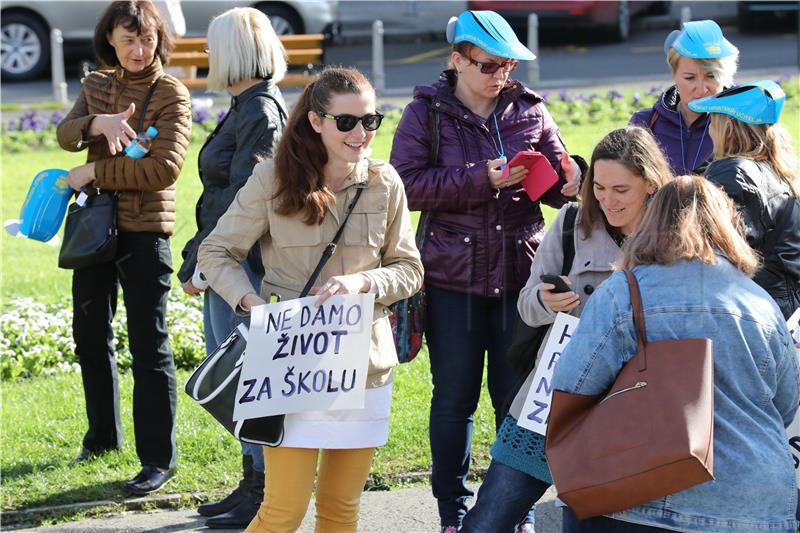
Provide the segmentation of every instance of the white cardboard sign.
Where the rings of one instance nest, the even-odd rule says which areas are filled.
[[[529,430],[542,435],[546,435],[547,423],[550,411],[552,396],[552,380],[556,362],[567,345],[579,322],[579,319],[565,313],[558,313],[546,341],[545,347],[535,370],[535,375],[524,403],[518,425]]]
[[[319,410],[359,409],[363,407],[371,338],[374,294],[359,294],[344,296],[332,296],[319,307],[315,307],[316,296],[307,297],[254,307],[251,313],[251,320],[244,360],[238,386],[233,419],[237,421],[272,415]]]
[[[798,409],[794,419],[787,429],[790,449],[792,453],[794,461],[796,478],[796,483],[800,488],[800,409]],[[796,345],[800,345],[800,307],[792,315],[787,322],[790,331]],[[800,357],[800,349],[797,356]]]

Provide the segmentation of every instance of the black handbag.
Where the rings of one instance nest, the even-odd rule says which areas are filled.
[[[511,339],[511,344],[506,354],[509,364],[518,376],[525,379],[534,367],[539,348],[544,341],[550,324],[537,327],[532,327],[526,324],[517,313],[517,317]],[[562,235],[562,248],[564,252],[561,275],[566,276],[571,270],[575,254],[574,235],[576,218],[579,207],[575,202],[568,206],[563,220]]]
[[[118,237],[116,205],[117,195],[116,191],[102,191],[98,189],[97,194],[89,195],[82,206],[75,202],[69,206],[62,245],[59,252],[58,267],[65,269],[77,269],[113,260],[116,254]],[[144,128],[144,120],[149,103],[159,80],[163,74],[156,77],[149,89],[143,104],[138,126],[140,133]]]
[[[115,256],[117,247],[116,202],[116,193],[109,191],[104,191],[88,197],[82,207],[75,202],[70,205],[65,225],[64,238],[58,257],[58,267],[66,269],[77,269],[113,260]]]
[[[279,446],[283,438],[283,424],[285,415],[274,415],[238,421],[233,420],[234,409],[239,378],[242,368],[247,341],[247,328],[240,323],[229,335],[201,364],[192,374],[185,384],[184,391],[207,411],[227,430],[236,438],[244,442],[270,446]],[[300,294],[299,298],[307,296],[322,269],[333,253],[351,214],[365,187],[358,187],[346,215],[333,239],[326,247],[317,265]]]

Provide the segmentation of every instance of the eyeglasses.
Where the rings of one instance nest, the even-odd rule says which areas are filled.
[[[519,62],[516,60],[507,60],[502,63],[498,63],[490,61],[486,62],[479,62],[468,56],[469,61],[480,69],[480,72],[484,74],[493,74],[497,72],[497,70],[502,68],[504,72],[510,73],[517,67]]]
[[[368,114],[361,117],[357,117],[349,114],[334,115],[320,112],[319,115],[323,118],[335,121],[338,130],[342,132],[348,132],[354,129],[359,121],[366,131],[374,131],[378,129],[384,117],[381,113]]]

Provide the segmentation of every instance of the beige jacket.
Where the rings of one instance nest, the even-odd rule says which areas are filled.
[[[159,132],[147,156],[137,160],[119,154],[111,156],[105,136],[90,136],[88,132],[92,121],[98,114],[115,114],[124,111],[133,102],[137,108],[127,124],[137,130],[144,100],[155,78],[164,71],[157,57],[152,64],[140,72],[131,73],[119,67],[113,70],[93,71],[86,79],[72,109],[57,128],[57,138],[62,148],[71,151],[88,150],[87,162],[95,162],[95,180],[89,187],[118,191],[117,214],[119,230],[129,232],[152,232],[172,234],[174,230],[176,189],[175,184],[185,159],[190,139],[192,121],[189,91],[175,78],[166,74],[158,83],[147,109],[143,129],[154,125]]]
[[[415,240],[403,184],[393,167],[381,160],[365,160],[357,165],[343,189],[336,193],[336,206],[328,212],[320,225],[307,226],[299,214],[287,217],[275,213],[275,200],[271,200],[274,185],[272,161],[266,161],[258,165],[212,232],[199,246],[198,263],[210,286],[240,314],[239,301],[253,289],[244,271],[239,265],[255,242],[259,240],[265,273],[261,288],[261,297],[268,301],[273,294],[284,300],[297,297],[315,268],[326,246],[333,238],[358,187],[366,187],[353,211],[335,251],[314,283],[319,286],[332,276],[362,272],[370,278],[376,296],[374,312],[367,387],[372,389],[391,381],[392,369],[398,362],[389,321],[387,306],[418,291],[422,285],[423,269]]]

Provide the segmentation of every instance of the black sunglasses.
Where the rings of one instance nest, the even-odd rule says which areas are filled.
[[[333,115],[332,114],[319,112],[319,116],[336,122],[337,129],[342,132],[348,132],[354,129],[360,120],[360,122],[366,131],[374,131],[379,128],[384,117],[381,113],[368,114],[361,117],[357,117],[349,114]]]
[[[469,61],[480,69],[480,72],[486,74],[494,74],[497,70],[502,68],[506,72],[512,72],[518,65],[518,60],[508,60],[501,63],[497,63],[489,61],[487,62],[479,62],[468,56]]]

